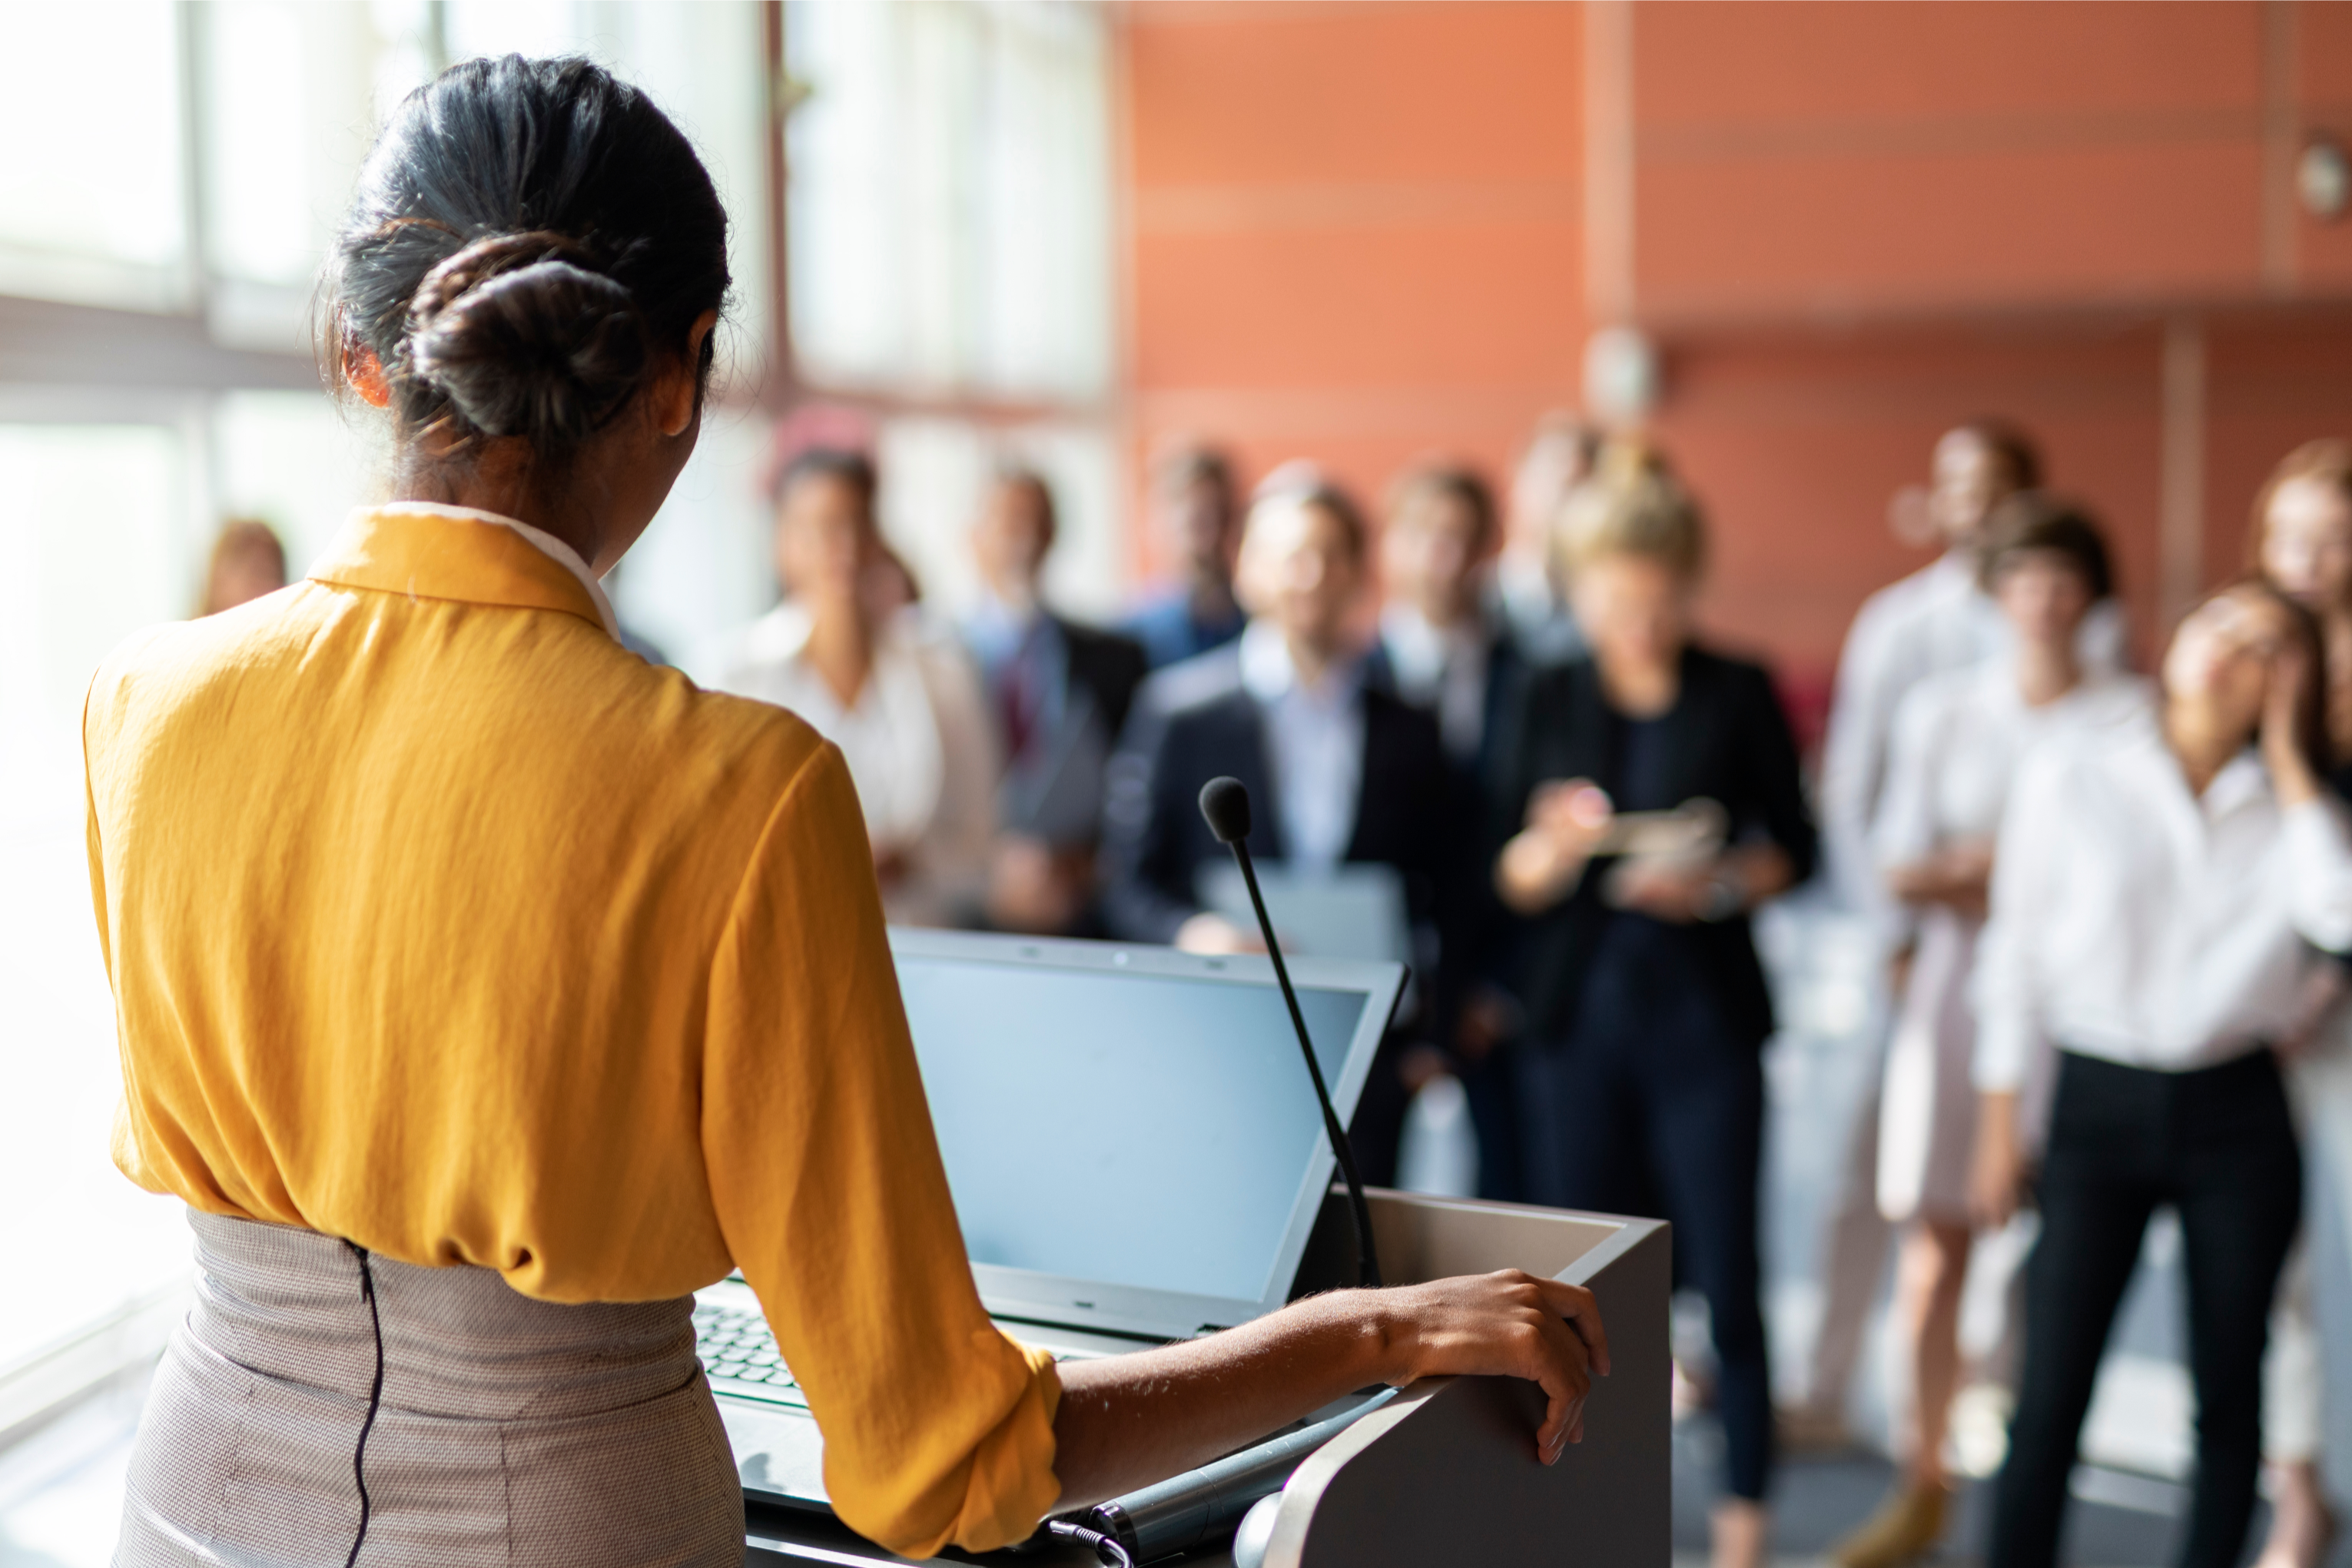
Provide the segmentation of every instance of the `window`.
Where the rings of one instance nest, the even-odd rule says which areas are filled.
[[[784,53],[797,102],[787,125],[789,298],[796,366],[810,387],[867,409],[877,423],[885,526],[934,602],[951,612],[967,603],[976,586],[964,538],[992,466],[1007,457],[1038,467],[1055,489],[1064,519],[1051,583],[1066,608],[1099,614],[1115,607],[1125,574],[1119,474],[1109,405],[1115,374],[1108,23],[1099,7],[1045,0],[920,0],[879,6],[851,0],[788,0]]]

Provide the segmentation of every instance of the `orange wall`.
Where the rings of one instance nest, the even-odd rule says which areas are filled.
[[[1412,455],[1446,449],[1499,466],[1540,409],[1576,401],[1588,329],[1622,313],[1660,343],[1667,375],[1655,425],[1710,507],[1720,538],[1706,612],[1721,637],[1775,654],[1796,686],[1819,686],[1860,598],[1916,562],[1884,524],[1890,493],[1919,476],[1937,432],[1974,413],[2009,413],[2042,435],[2056,483],[2088,497],[2108,519],[2142,648],[2159,632],[2162,512],[2189,507],[2201,580],[2234,568],[2252,487],[2294,441],[2352,426],[2352,224],[2302,214],[2287,176],[2306,133],[2352,134],[2352,8],[2283,0],[2217,3],[1641,4],[1141,4],[1123,11],[1133,424],[1139,453],[1175,430],[1227,438],[1253,470],[1297,455],[1319,459],[1370,493]],[[2202,377],[2173,381],[2174,423],[2204,473],[2166,462],[2165,324],[2202,344]]]
[[[1198,432],[1227,440],[1253,474],[1291,455],[1315,456],[1370,492],[1413,454],[1442,446],[1499,465],[1537,413],[1574,395],[1581,349],[1580,15],[1572,5],[1470,4],[1140,4],[1125,12],[1133,410],[1141,449],[1170,432]]]

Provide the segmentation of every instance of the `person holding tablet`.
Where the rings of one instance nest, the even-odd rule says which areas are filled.
[[[1316,1298],[1209,1339],[1060,1368],[997,1331],[978,1300],[924,1103],[854,786],[839,752],[783,708],[699,689],[622,648],[598,581],[648,525],[694,445],[728,277],[725,214],[689,144],[646,97],[587,61],[508,58],[458,65],[404,101],[367,162],[323,289],[328,363],[390,426],[389,501],[357,512],[306,582],[247,607],[134,636],[94,676],[84,717],[93,904],[117,1008],[125,1092],[115,1157],[133,1181],[188,1203],[200,1268],[196,1302],[158,1370],[131,1466],[117,1563],[740,1563],[744,1520],[726,1439],[693,1351],[690,1292],[740,1266],[824,1431],[826,1486],[847,1524],[909,1555],[1021,1541],[1043,1516],[1169,1475],[1276,1428],[1352,1388],[1441,1373],[1517,1374],[1547,1390],[1541,1458],[1579,1436],[1588,1375],[1609,1363],[1591,1294],[1515,1273]]]

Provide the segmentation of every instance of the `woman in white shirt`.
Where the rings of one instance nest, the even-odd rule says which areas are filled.
[[[776,503],[775,559],[786,601],[743,632],[724,662],[717,686],[790,708],[842,750],[860,800],[887,913],[895,923],[953,925],[977,907],[994,821],[995,748],[977,679],[959,648],[949,639],[924,636],[908,614],[892,612],[871,590],[889,561],[876,522],[876,470],[863,454],[814,447],[794,458],[782,475]]]
[[[2318,631],[2309,613],[2266,584],[2244,581],[2213,595],[2183,620],[2164,659],[2160,703],[2052,739],[2021,765],[2002,822],[1977,978],[1979,1127],[1974,1199],[1980,1223],[2001,1224],[2018,1206],[2025,1167],[2017,1103],[2037,1053],[2058,1051],[2055,1095],[2036,1190],[2042,1228],[2028,1270],[2024,1365],[2007,1462],[1998,1481],[1989,1563],[1995,1568],[2042,1568],[2053,1562],[2077,1442],[2108,1332],[2156,1207],[2177,1208],[2184,1239],[2200,1454],[2182,1568],[2231,1568],[2243,1548],[2260,1462],[2263,1357],[2273,1294],[2300,1215],[2302,1164],[2273,1045],[2292,1034],[2314,950],[2352,951],[2352,851],[2340,809],[2324,793],[2324,676]]]
[[[2008,650],[1975,666],[1927,677],[1904,696],[1894,717],[1889,772],[1871,844],[1880,875],[1915,920],[1915,945],[1889,1049],[1882,1092],[1877,1190],[1882,1213],[1904,1229],[1897,1276],[1897,1324],[1907,1340],[1914,1384],[1904,1473],[1880,1512],[1838,1549],[1845,1568],[1886,1568],[1913,1560],[1943,1535],[1950,1490],[1941,1460],[1948,1416],[1958,1377],[1958,1306],[1972,1249],[1969,1183],[1977,1108],[1970,1075],[1976,1025],[1967,995],[1986,906],[1996,830],[2020,761],[2042,739],[2146,701],[2140,682],[2084,667],[2076,645],[2085,617],[2112,594],[2112,566],[2098,528],[2080,507],[2030,490],[2001,500],[1987,522],[1979,578],[2012,632]]]

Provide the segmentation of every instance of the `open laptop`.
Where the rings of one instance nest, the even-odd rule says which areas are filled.
[[[890,938],[933,1122],[982,1303],[1018,1338],[1065,1358],[1115,1354],[1244,1322],[1285,1302],[1336,1166],[1270,963],[1263,957],[1195,956],[1156,947],[894,929]],[[698,1293],[697,1337],[748,1498],[824,1509],[821,1440],[746,1285],[735,1279]],[[1405,977],[1401,964],[1301,957],[1288,963],[1320,1066],[1343,1121],[1356,1105]]]

